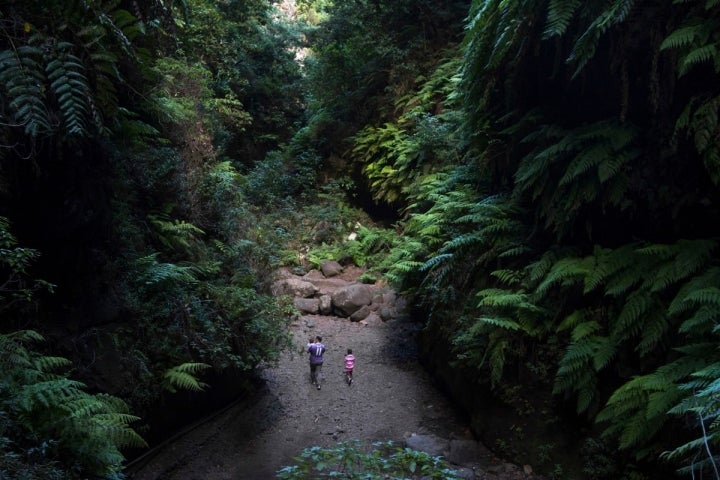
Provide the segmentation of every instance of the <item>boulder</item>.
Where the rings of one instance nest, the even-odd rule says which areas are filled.
[[[413,434],[405,438],[405,443],[408,448],[427,453],[434,456],[445,456],[449,449],[449,440],[431,434],[427,435],[417,434]]]
[[[396,316],[394,309],[383,305],[377,310],[377,313],[383,321],[386,321]]]
[[[364,284],[351,284],[335,291],[332,295],[332,301],[334,309],[341,316],[348,317],[354,313],[362,307],[370,304],[373,297],[373,288]]]
[[[380,316],[375,313],[376,312],[371,312],[366,318],[362,320],[363,325],[376,326],[383,324],[383,321]]]
[[[285,295],[290,295],[296,297],[307,298],[312,297],[319,290],[311,283],[295,277],[280,279],[272,285],[272,292],[274,296]]]
[[[324,294],[319,297],[319,313],[322,315],[329,315],[332,311],[332,299],[330,295]]]
[[[447,459],[451,463],[459,465],[466,465],[477,461],[482,457],[487,456],[489,452],[484,445],[474,440],[468,439],[451,439],[449,445],[450,447]]]
[[[349,317],[351,321],[356,322],[358,322],[366,318],[372,311],[370,306],[366,305],[365,305],[361,307],[356,311]]]
[[[325,277],[322,272],[316,269],[313,269],[308,272],[302,277],[303,279],[312,283],[313,280],[317,280],[324,279]]]
[[[322,260],[320,266],[321,271],[325,277],[333,277],[338,275],[343,272],[343,268],[337,261],[331,260]]]
[[[302,313],[311,314],[317,314],[319,311],[319,299],[315,298],[307,298],[295,297],[293,300],[294,307]]]

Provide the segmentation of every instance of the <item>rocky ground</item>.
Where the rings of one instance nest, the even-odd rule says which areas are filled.
[[[353,322],[346,318],[320,315],[303,315],[293,322],[294,348],[284,354],[277,366],[262,369],[267,385],[256,397],[232,407],[165,446],[130,476],[135,480],[208,480],[273,479],[280,468],[289,464],[305,448],[312,446],[330,447],[341,441],[356,439],[368,445],[372,442],[391,440],[444,456],[458,463],[457,467],[463,478],[482,480],[539,479],[529,466],[517,466],[503,462],[473,439],[465,423],[418,364],[414,336],[418,325],[401,315],[383,322]],[[318,390],[310,384],[308,361],[304,349],[309,337],[320,334],[327,347],[322,388]],[[355,379],[351,387],[345,383],[343,373],[343,355],[351,347],[356,357]],[[344,272],[346,279],[351,280],[358,272]]]

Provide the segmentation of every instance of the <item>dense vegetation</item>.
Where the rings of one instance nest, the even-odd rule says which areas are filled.
[[[291,310],[268,294],[269,271],[281,264],[302,267],[301,248],[307,262],[329,257],[366,265],[412,297],[434,343],[427,343],[428,363],[442,379],[447,365],[473,379],[472,392],[490,393],[536,424],[564,422],[581,440],[584,472],[588,478],[647,478],[655,464],[720,478],[717,471],[720,281],[718,216],[720,171],[720,1],[392,0],[298,1],[293,25],[265,0],[5,1],[0,12],[0,262],[2,266],[0,345],[0,454],[5,470],[17,478],[119,477],[125,447],[145,444],[140,434],[163,424],[152,415],[179,390],[203,390],[205,376],[248,375],[261,363],[274,361],[288,340],[284,326]],[[517,427],[504,454],[533,454],[558,479],[564,474],[550,442],[536,443]],[[375,227],[358,205],[395,222],[388,228]],[[359,234],[355,242],[335,242],[352,228]]]

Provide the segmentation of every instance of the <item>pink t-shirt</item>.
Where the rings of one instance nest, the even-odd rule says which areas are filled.
[[[354,355],[350,354],[349,354],[344,357],[345,367],[345,371],[350,371],[354,369],[355,359]]]

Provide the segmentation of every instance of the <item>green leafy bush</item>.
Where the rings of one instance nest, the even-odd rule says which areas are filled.
[[[400,447],[390,441],[373,443],[373,448],[369,451],[358,441],[341,442],[337,446],[328,448],[312,447],[304,450],[296,459],[296,465],[283,467],[277,474],[277,478],[284,480],[306,480],[322,478],[334,478],[351,480],[370,479],[431,479],[454,480],[458,478],[456,474],[442,458],[422,452]]]

